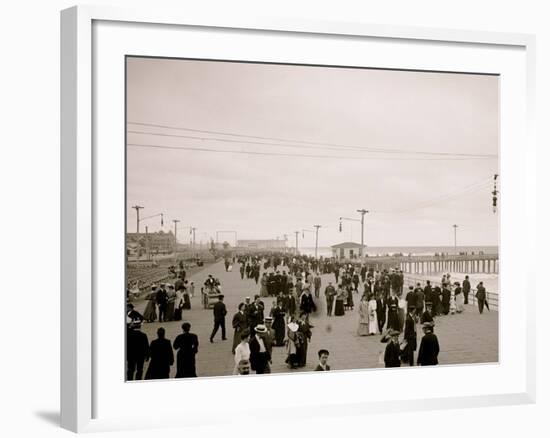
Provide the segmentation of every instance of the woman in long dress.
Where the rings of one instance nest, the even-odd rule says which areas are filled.
[[[287,338],[287,343],[286,347],[287,357],[286,362],[289,368],[294,369],[299,366],[299,362],[297,352],[301,345],[300,340],[301,334],[298,333],[299,326],[296,322],[292,321],[286,326],[288,327]]]
[[[387,329],[392,329],[400,331],[399,322],[398,311],[398,307],[399,299],[393,293],[387,300],[388,313],[387,318]]]
[[[267,297],[268,295],[267,283],[268,281],[266,273],[264,272],[260,280],[261,287],[260,290],[260,296],[263,297]]]
[[[347,292],[347,296],[346,307],[349,309],[353,310],[354,308],[353,293],[353,289],[351,283],[346,286]]]
[[[334,301],[335,302],[334,315],[337,316],[342,316],[345,314],[344,305],[344,300],[346,299],[347,295],[347,294],[344,288],[340,285],[337,290],[337,294]]]
[[[181,286],[180,287],[176,292],[174,308],[174,321],[181,321],[182,319],[182,311],[184,303],[183,296],[183,292],[184,288],[185,287]]]
[[[454,293],[456,305],[456,312],[458,313],[462,313],[464,309],[464,303],[465,301],[463,291],[461,287],[460,288],[460,283],[456,282],[455,284],[456,288],[455,287]]]
[[[174,319],[175,305],[176,297],[176,293],[173,285],[169,285],[168,288],[167,292],[168,296],[168,300],[166,308],[166,318],[165,316],[166,321],[173,321]]]
[[[360,302],[358,307],[359,319],[359,324],[357,330],[357,336],[367,336],[369,333],[369,309],[368,300],[366,295],[363,295]]]
[[[374,335],[378,333],[377,309],[377,302],[373,295],[371,295],[368,304],[369,326],[369,335]]]
[[[156,293],[156,286],[152,286],[151,292],[146,298],[148,302],[144,311],[143,315],[144,321],[148,322],[152,322],[156,321],[157,317],[156,306],[156,299],[155,301]]]
[[[285,313],[282,307],[282,304],[280,300],[278,300],[276,306],[271,310],[270,315],[273,319],[273,323],[272,326],[274,330],[275,334],[275,346],[283,346],[285,337]]]

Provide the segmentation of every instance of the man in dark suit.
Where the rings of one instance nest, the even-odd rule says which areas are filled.
[[[166,285],[163,283],[160,288],[157,292],[155,298],[157,305],[158,303],[159,317],[159,322],[166,322],[166,311],[168,303],[168,294],[166,290]]]
[[[417,343],[416,324],[414,314],[415,310],[415,306],[409,306],[407,315],[405,323],[404,335],[404,339],[407,343],[403,355],[403,361],[411,366],[415,365],[414,364],[414,353],[417,347]]]
[[[224,296],[219,294],[218,298],[218,302],[215,303],[213,307],[214,323],[214,327],[210,337],[210,342],[213,343],[213,339],[217,332],[220,327],[222,331],[222,340],[226,340],[225,320],[225,316],[227,313],[226,307],[223,302]]]
[[[327,362],[328,360],[329,355],[329,351],[325,349],[322,349],[318,351],[319,363],[314,370],[315,371],[330,371],[330,367]]]
[[[157,331],[158,338],[151,342],[148,355],[149,365],[145,378],[146,380],[153,379],[165,379],[169,378],[170,368],[174,363],[174,356],[171,341],[165,338],[165,329],[161,326]]]
[[[264,336],[267,332],[266,327],[262,324],[254,326],[255,334],[249,342],[250,352],[250,362],[252,370],[256,371],[257,374],[271,373],[270,366],[271,357],[267,348]]]
[[[469,304],[469,297],[471,290],[471,286],[468,275],[466,275],[464,280],[462,284],[462,288],[464,296],[464,304]]]
[[[232,326],[234,330],[234,336],[232,350],[232,352],[234,355],[236,346],[240,343],[241,339],[241,335],[243,331],[247,329],[248,325],[247,324],[247,318],[245,314],[245,303],[240,303],[238,307],[238,311],[233,317],[232,322]]]
[[[145,333],[141,332],[141,320],[135,319],[128,324],[126,343],[127,377],[127,381],[136,380],[141,380],[143,375],[143,368],[145,360],[149,354],[149,344],[148,339]]]
[[[433,329],[434,325],[433,322],[427,322],[423,324],[422,329],[425,334],[422,339],[420,344],[417,361],[417,364],[423,366],[433,365],[437,365],[438,361],[439,345],[437,336],[433,333]]]
[[[253,333],[253,329],[259,324],[263,323],[264,317],[264,309],[263,304],[260,299],[259,295],[255,295],[255,300],[247,309],[247,319],[249,328],[251,333]]]
[[[384,356],[384,362],[386,368],[391,367],[401,367],[399,339],[398,339],[400,331],[390,328],[388,334],[390,336],[390,340],[387,343]]]

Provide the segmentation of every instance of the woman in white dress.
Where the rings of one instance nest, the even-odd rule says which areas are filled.
[[[372,294],[368,303],[369,325],[369,335],[374,335],[378,333],[377,309],[377,305],[376,300],[374,296],[374,294]]]
[[[238,374],[238,365],[241,360],[250,360],[250,349],[248,341],[249,337],[249,333],[248,330],[244,330],[241,334],[241,341],[235,348],[235,353],[234,357],[235,365],[233,372],[233,376]]]

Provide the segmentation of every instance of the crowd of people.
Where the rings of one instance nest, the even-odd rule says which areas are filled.
[[[380,341],[386,344],[379,357],[379,362],[387,367],[410,365],[438,365],[439,342],[434,330],[436,318],[462,313],[473,291],[467,275],[462,283],[451,281],[449,274],[443,276],[441,283],[433,286],[429,280],[423,284],[410,285],[404,293],[404,273],[398,269],[376,270],[363,263],[344,263],[337,260],[280,254],[243,254],[224,261],[226,271],[231,272],[234,264],[239,263],[239,272],[241,280],[251,280],[258,285],[257,294],[242,299],[231,319],[233,334],[231,351],[234,356],[234,374],[265,374],[271,372],[274,348],[283,348],[286,366],[291,370],[308,367],[308,349],[313,333],[312,314],[316,313],[323,293],[328,318],[358,313],[357,336],[369,336],[380,335]],[[150,362],[144,379],[168,378],[174,359],[170,341],[165,338],[165,331],[161,326],[157,332],[157,338],[149,344],[146,336],[140,329],[143,322],[151,322],[157,319],[161,322],[182,320],[182,310],[190,308],[190,299],[194,294],[194,284],[180,277],[174,284],[164,284],[152,287],[143,316],[134,310],[132,304],[127,305],[127,380],[142,379],[144,363]],[[182,324],[183,333],[173,341],[173,349],[177,351],[176,377],[197,377],[195,358],[200,343],[196,334],[191,333],[191,325],[187,322]],[[225,321],[228,313],[219,281],[209,275],[204,285],[219,287],[219,294],[212,310],[213,328],[209,339],[212,344],[220,330],[222,341],[228,340]],[[475,293],[480,313],[489,308],[485,289],[481,281]],[[328,351],[323,349],[317,353],[319,361],[314,371],[329,371]],[[321,274],[334,275],[334,281],[329,280],[323,289]],[[422,327],[423,335],[418,346],[417,325]],[[270,299],[271,305],[268,311],[266,304]]]

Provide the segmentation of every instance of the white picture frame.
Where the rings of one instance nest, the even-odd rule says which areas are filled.
[[[390,394],[377,398],[334,392],[330,402],[322,402],[314,395],[297,404],[304,413],[316,416],[361,414],[378,412],[531,403],[535,398],[535,310],[534,306],[535,276],[528,264],[513,255],[518,251],[533,253],[535,238],[534,216],[526,213],[535,209],[535,147],[532,130],[533,116],[535,38],[529,35],[377,25],[361,23],[317,22],[289,17],[284,19],[249,17],[238,12],[231,16],[199,15],[192,11],[132,10],[94,6],[77,6],[61,12],[61,312],[61,427],[77,432],[135,428],[196,425],[208,421],[208,416],[200,410],[215,387],[230,392],[237,386],[245,390],[254,385],[262,391],[274,391],[274,398],[285,396],[275,391],[302,379],[311,387],[319,386],[317,381],[324,378],[324,388],[360,384],[364,371],[335,373],[328,376],[271,376],[264,380],[237,381],[233,378],[199,379],[192,382],[172,381],[149,383],[157,388],[167,385],[187,385],[185,390],[198,396],[192,420],[166,415],[143,416],[138,407],[116,410],[105,401],[107,397],[120,406],[121,397],[135,398],[135,384],[108,385],[109,379],[123,374],[123,363],[104,361],[108,355],[105,331],[122,327],[116,317],[122,306],[102,313],[106,303],[99,291],[105,281],[118,280],[118,275],[106,273],[104,263],[118,266],[123,257],[108,259],[104,246],[121,228],[105,231],[109,224],[100,205],[106,197],[105,185],[120,187],[119,157],[106,162],[106,142],[119,153],[121,134],[101,128],[104,100],[100,90],[115,89],[116,100],[124,84],[123,77],[109,74],[108,59],[120,59],[120,53],[135,54],[153,53],[161,46],[163,34],[181,29],[208,37],[209,33],[232,32],[240,39],[251,41],[269,35],[275,48],[277,39],[308,39],[336,38],[338,44],[359,44],[363,41],[399,46],[395,52],[405,56],[405,47],[426,50],[457,50],[458,56],[452,56],[456,71],[472,71],[469,66],[484,65],[481,71],[502,74],[511,80],[503,85],[502,189],[501,238],[502,247],[501,282],[519,286],[523,294],[516,303],[518,348],[511,354],[504,347],[500,364],[477,367],[461,366],[396,371],[398,376],[414,371],[422,381],[428,373],[437,373],[443,380],[452,375],[464,384],[443,392]],[[502,302],[500,347],[510,340],[503,338],[512,311],[504,292]],[[484,377],[479,378],[480,392],[473,391],[467,384],[477,372],[495,376],[494,386]],[[124,37],[120,32],[132,32],[133,52],[126,52]],[[482,48],[495,61],[466,53]],[[262,419],[262,412],[251,407],[243,415]],[[435,66],[418,60],[413,68],[433,70]],[[521,241],[509,231],[518,226],[524,230]],[[217,418],[220,424],[231,420],[232,410]],[[511,205],[523,201],[524,212],[514,212]],[[148,31],[147,44],[138,37],[146,27]],[[165,45],[161,56],[168,56],[173,49]],[[114,130],[123,107],[113,117]],[[109,378],[105,377],[108,366],[115,370]],[[505,372],[509,361],[518,361]],[[472,57],[471,65],[460,57]],[[400,65],[387,63],[386,67],[396,68]],[[264,56],[270,56],[269,49],[263,49]],[[97,314],[103,315],[100,323]]]

